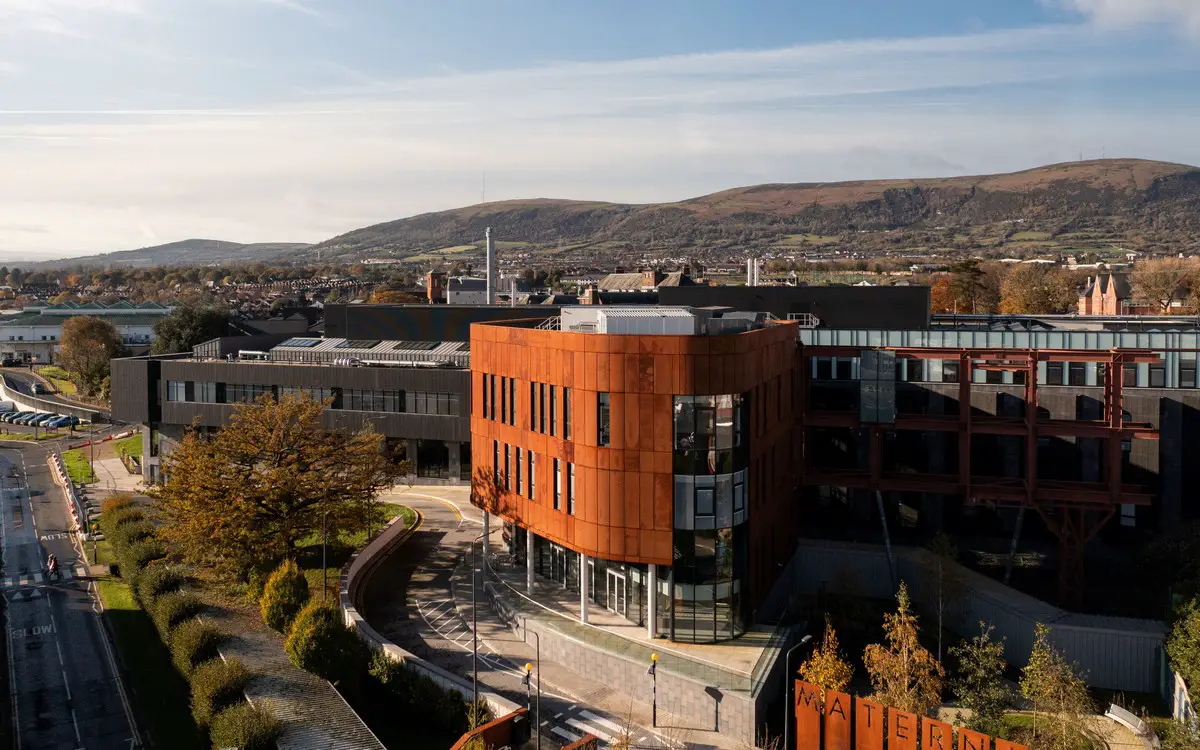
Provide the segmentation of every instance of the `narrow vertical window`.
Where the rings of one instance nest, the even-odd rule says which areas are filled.
[[[538,411],[536,401],[536,383],[531,381],[529,385],[529,429],[536,432],[537,426],[537,417]]]
[[[563,415],[563,437],[568,440],[572,439],[571,414],[571,389],[564,387],[563,392],[563,401],[562,405]]]
[[[515,451],[516,488],[517,495],[524,495],[523,471],[522,458],[522,449],[516,446]]]
[[[488,381],[489,376],[486,373],[481,375],[482,379],[482,410],[484,418],[490,418],[489,408],[490,408]]]
[[[567,513],[571,515],[575,514],[575,467],[574,463],[568,463],[567,490]]]
[[[503,423],[507,423],[508,419],[508,403],[507,394],[508,396],[507,378],[502,376],[500,389],[501,393],[500,420]]]
[[[550,430],[550,436],[557,436],[558,428],[557,395],[557,386],[551,384],[549,390]]]
[[[553,461],[554,484],[553,489],[553,507],[555,511],[561,509],[561,502],[562,480],[560,459],[556,458]]]
[[[508,424],[515,426],[516,424],[517,405],[516,390],[516,382],[515,378],[509,378],[509,417]]]
[[[610,445],[610,394],[606,392],[602,392],[597,394],[598,402],[597,414],[598,438],[598,443],[601,447]]]
[[[494,486],[499,487],[500,483],[500,468],[499,445],[498,441],[493,440],[493,478]]]
[[[545,384],[539,382],[539,405],[538,409],[539,413],[538,428],[538,432],[545,433],[546,429],[545,419],[546,399],[546,389]]]
[[[536,476],[535,469],[535,453],[531,450],[527,452],[528,468],[527,474],[528,476],[528,496],[530,500],[535,500],[535,480]]]
[[[504,450],[504,488],[507,492],[512,490],[511,481],[510,446],[505,443]]]

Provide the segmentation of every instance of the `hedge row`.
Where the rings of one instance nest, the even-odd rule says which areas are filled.
[[[184,580],[182,574],[166,562],[167,550],[155,535],[154,528],[139,508],[123,498],[112,498],[104,503],[99,524],[114,552],[121,577],[129,584],[142,608],[152,620],[169,650],[176,669],[190,681],[192,714],[199,726],[208,727],[214,748],[238,747],[247,750],[273,748],[281,725],[266,707],[248,705],[240,699],[249,674],[238,660],[221,660],[217,650],[223,635],[217,628],[196,618],[203,605],[196,596],[181,589]]]

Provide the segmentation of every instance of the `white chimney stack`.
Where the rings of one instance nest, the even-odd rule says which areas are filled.
[[[494,243],[491,233],[491,228],[487,227],[485,231],[486,253],[486,302],[489,306],[495,304],[496,298],[496,282],[495,278],[496,268],[496,263]]]
[[[747,286],[753,287],[758,285],[758,259],[754,257],[750,257],[747,261]]]

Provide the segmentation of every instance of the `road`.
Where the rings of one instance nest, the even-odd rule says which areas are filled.
[[[100,616],[94,586],[86,578],[86,567],[69,530],[70,518],[61,489],[52,481],[44,447],[0,448],[0,471],[3,514],[3,568],[0,577],[0,591],[5,599],[5,625],[9,659],[8,669],[16,750],[103,750],[140,747],[133,717]],[[58,558],[63,575],[60,581],[47,580],[43,561],[51,552]]]
[[[479,512],[468,506],[461,509],[470,515],[465,520],[447,503],[404,496],[401,500],[422,513],[422,524],[416,533],[378,565],[364,584],[363,615],[384,637],[417,655],[470,680],[472,675],[472,625],[455,606],[450,586],[469,546],[482,529],[474,518]],[[638,747],[662,747],[662,743],[650,731],[598,706],[596,702],[612,694],[612,690],[600,684],[576,679],[569,689],[546,681],[542,686],[540,706],[542,732],[560,741],[572,741],[590,732],[601,739],[602,748],[608,746],[628,728]],[[488,615],[488,603],[479,599],[479,690],[492,690],[521,705],[526,705],[526,690],[523,683],[524,663],[533,660],[530,649]],[[469,584],[469,574],[462,571],[460,585]],[[501,644],[508,655],[499,653],[489,644]]]

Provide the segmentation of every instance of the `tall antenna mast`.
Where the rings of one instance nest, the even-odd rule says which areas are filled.
[[[486,172],[481,172],[481,203],[486,203]]]

